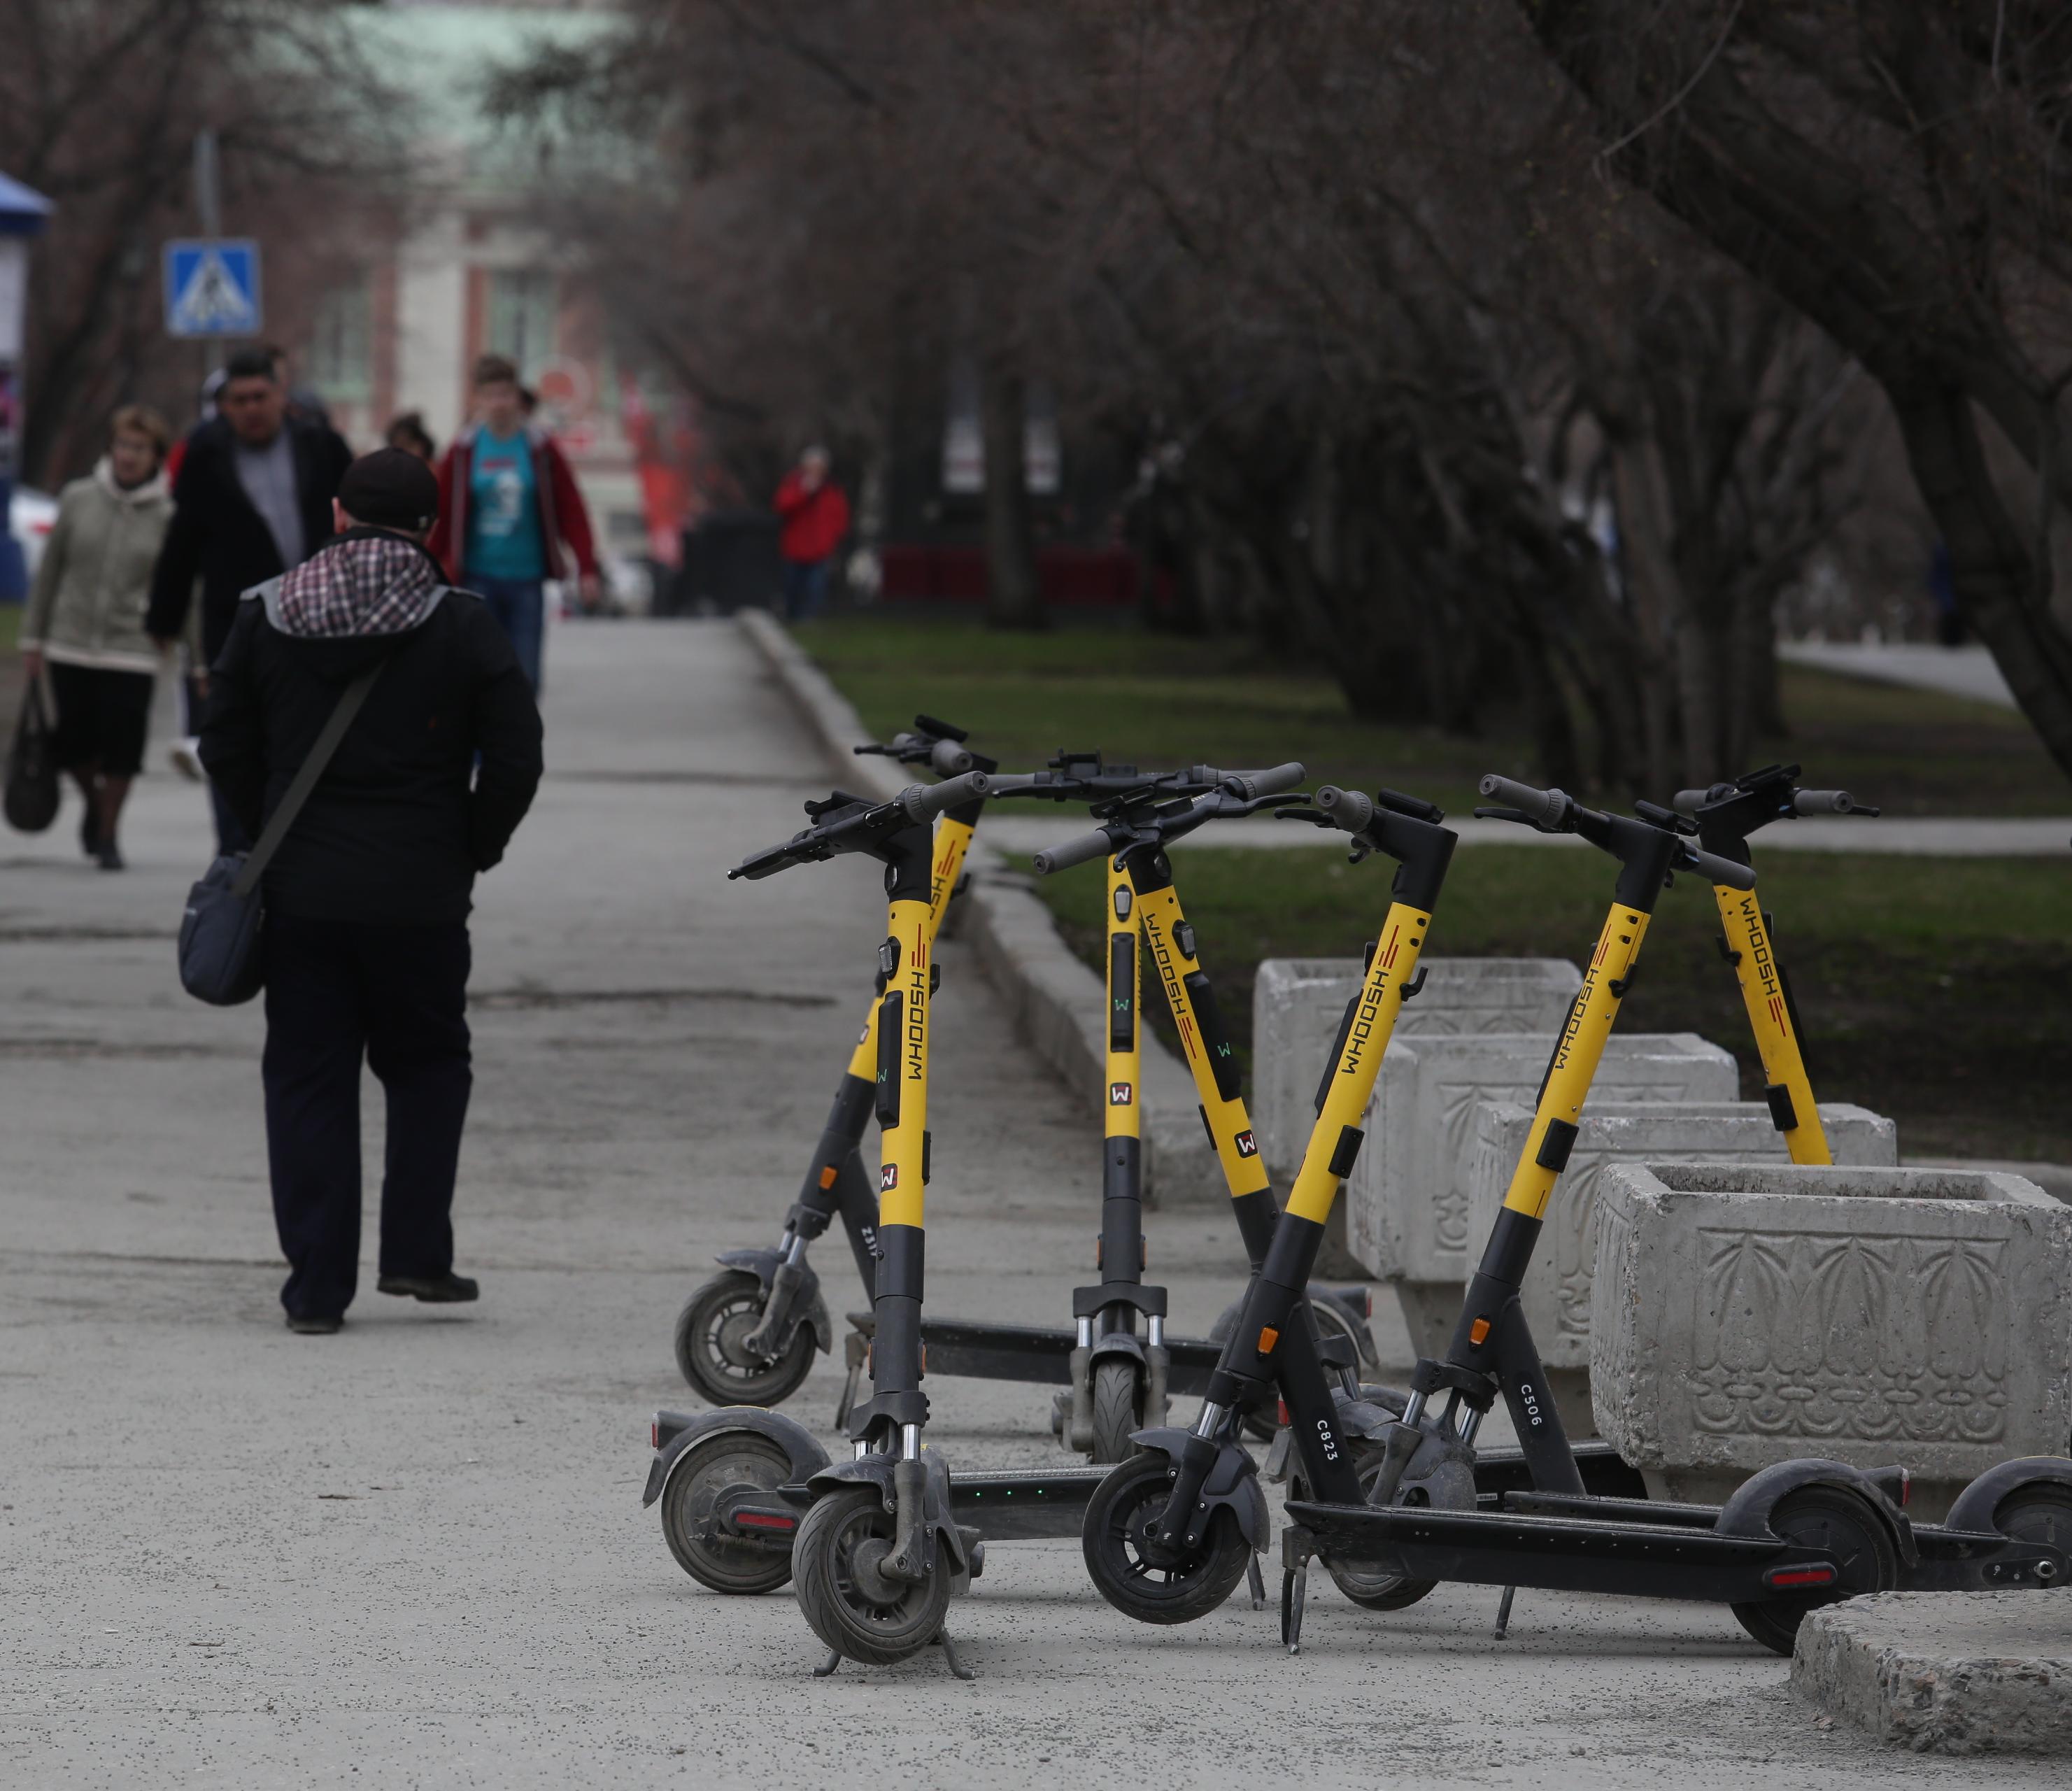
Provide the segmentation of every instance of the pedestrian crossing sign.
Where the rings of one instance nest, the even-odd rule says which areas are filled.
[[[166,328],[175,338],[249,338],[260,334],[262,326],[260,249],[254,240],[215,238],[171,241],[165,245],[163,263]]]

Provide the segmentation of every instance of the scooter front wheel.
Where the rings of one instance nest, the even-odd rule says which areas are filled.
[[[1152,1420],[1140,1418],[1139,1406],[1141,1378],[1134,1362],[1125,1360],[1104,1360],[1095,1365],[1092,1390],[1093,1441],[1089,1460],[1095,1464],[1119,1464],[1137,1452],[1131,1435]]]
[[[1143,1525],[1165,1509],[1172,1485],[1170,1459],[1160,1453],[1143,1453],[1119,1465],[1105,1477],[1088,1506],[1082,1531],[1083,1556],[1096,1587],[1114,1608],[1141,1622],[1172,1625],[1195,1620],[1223,1604],[1244,1577],[1252,1551],[1227,1507],[1213,1511],[1207,1532],[1194,1547],[1177,1558],[1154,1562],[1143,1552]]]
[[[762,1285],[754,1273],[733,1269],[713,1278],[694,1293],[677,1316],[673,1347],[678,1367],[688,1384],[713,1406],[779,1404],[799,1388],[808,1373],[816,1344],[810,1326],[800,1324],[781,1354],[768,1359],[747,1349],[745,1341],[761,1322],[765,1302]]]
[[[787,1453],[772,1439],[747,1430],[716,1433],[690,1447],[674,1466],[660,1501],[664,1537],[676,1562],[693,1578],[713,1591],[732,1595],[754,1595],[776,1590],[792,1577],[790,1552],[775,1540],[752,1542],[717,1534],[714,1508],[721,1495],[740,1487],[765,1492],[790,1481],[794,1473]]]
[[[1322,1558],[1337,1588],[1351,1602],[1371,1611],[1388,1612],[1407,1608],[1424,1599],[1437,1587],[1437,1581],[1411,1578],[1367,1565],[1337,1560],[1327,1555]],[[1355,1464],[1362,1490],[1370,1499],[1382,1466],[1385,1452],[1377,1446],[1356,1447]],[[1290,1489],[1291,1497],[1300,1499],[1309,1496],[1298,1475]],[[1384,1388],[1374,1390],[1397,1400],[1395,1410],[1400,1414],[1401,1397]]]
[[[882,1571],[894,1547],[896,1523],[876,1488],[861,1484],[824,1495],[810,1509],[794,1540],[793,1562],[799,1604],[814,1633],[830,1649],[845,1657],[872,1665],[894,1665],[931,1645],[940,1634],[952,1587],[949,1565],[939,1547],[933,1571],[920,1583],[896,1579]]]
[[[1768,1519],[1772,1533],[1787,1542],[1820,1548],[1833,1554],[1840,1567],[1840,1578],[1829,1591],[1806,1598],[1737,1603],[1732,1606],[1734,1616],[1750,1636],[1777,1654],[1790,1657],[1800,1623],[1810,1611],[1855,1595],[1892,1589],[1899,1577],[1897,1553],[1884,1521],[1866,1499],[1844,1488],[1815,1484],[1803,1487],[1781,1498]]]

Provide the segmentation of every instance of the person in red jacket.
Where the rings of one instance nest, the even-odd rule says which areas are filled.
[[[813,445],[804,451],[798,464],[781,481],[774,502],[781,522],[779,548],[783,565],[783,602],[787,619],[795,621],[811,619],[825,603],[830,562],[849,528],[849,504],[843,491],[828,476],[830,459],[825,448]]]
[[[566,459],[549,434],[526,421],[517,369],[507,357],[491,353],[479,358],[473,373],[476,421],[450,446],[438,469],[441,499],[438,521],[427,543],[454,585],[480,595],[508,636],[534,692],[540,689],[545,615],[544,581],[565,578],[573,559],[584,608],[594,607],[601,585],[588,513]]]

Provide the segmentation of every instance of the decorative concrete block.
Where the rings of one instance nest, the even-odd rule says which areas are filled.
[[[1366,1120],[1367,1143],[1344,1188],[1349,1250],[1374,1273],[1396,1285],[1413,1344],[1426,1355],[1441,1352],[1457,1317],[1467,1274],[1484,1240],[1472,1230],[1466,1174],[1475,1110],[1486,1101],[1534,1104],[1556,1040],[1551,1033],[1396,1037],[1387,1052]],[[1642,1102],[1730,1102],[1738,1095],[1738,1071],[1732,1055],[1693,1034],[1613,1035],[1596,1077],[1589,1108]]]
[[[1253,994],[1254,1069],[1252,1115],[1268,1167],[1284,1188],[1297,1169],[1314,1121],[1314,1099],[1346,1004],[1363,982],[1359,958],[1320,959],[1267,959],[1259,965]],[[1427,978],[1420,994],[1401,1010],[1396,1036],[1503,1033],[1555,1033],[1560,1030],[1581,979],[1578,966],[1564,958],[1468,958],[1428,957],[1422,961]]]
[[[1591,1292],[1596,1266],[1597,1188],[1601,1173],[1612,1162],[1787,1162],[1789,1152],[1766,1104],[1728,1102],[1590,1106],[1585,1114],[1568,1160],[1550,1196],[1539,1244],[1522,1290],[1521,1302],[1565,1426],[1575,1435],[1594,1432],[1589,1386]],[[1483,1103],[1474,1116],[1467,1172],[1470,1237],[1485,1239],[1493,1226],[1530,1134],[1534,1113],[1523,1104]],[[1898,1163],[1896,1127],[1892,1121],[1856,1105],[1823,1104],[1819,1113],[1832,1158],[1840,1164],[1889,1167]]]
[[[1975,1592],[1893,1592],[1855,1599],[1810,1613],[1799,1628],[1790,1676],[1794,1694],[1883,1740],[1914,1750],[1960,1756],[1996,1753],[2072,1756],[2072,1632],[2063,1590],[2054,1589]]]
[[[1662,1497],[1716,1501],[1764,1465],[1811,1455],[1868,1467],[1899,1463],[1915,1474],[1914,1512],[1933,1518],[1977,1472],[2013,1455],[2063,1453],[2072,1428],[2072,1212],[2023,1179],[2004,1173],[1935,1168],[1612,1163],[1601,1175],[1590,1365],[1597,1429]]]

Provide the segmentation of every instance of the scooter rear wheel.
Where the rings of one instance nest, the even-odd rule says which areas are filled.
[[[765,1303],[762,1286],[755,1274],[732,1269],[713,1278],[695,1291],[678,1315],[674,1336],[675,1359],[687,1383],[713,1406],[779,1404],[799,1389],[810,1369],[816,1343],[810,1326],[800,1324],[781,1356],[763,1359],[745,1349],[745,1340],[760,1322]]]
[[[1165,1507],[1171,1486],[1170,1461],[1162,1453],[1136,1455],[1107,1475],[1090,1503],[1083,1526],[1083,1550],[1092,1579],[1104,1598],[1120,1612],[1141,1622],[1170,1625],[1195,1620],[1223,1604],[1244,1577],[1252,1552],[1227,1507],[1213,1512],[1207,1534],[1192,1551],[1170,1564],[1155,1564],[1144,1555],[1139,1539],[1143,1524]]]
[[[792,1465],[784,1450],[773,1439],[746,1430],[717,1432],[693,1446],[675,1465],[660,1499],[664,1535],[678,1565],[701,1583],[722,1594],[752,1595],[776,1590],[793,1577],[789,1551],[713,1534],[713,1509],[718,1496],[733,1487],[773,1489],[793,1478]]]
[[[825,1494],[812,1506],[796,1538],[792,1555],[798,1601],[810,1627],[824,1645],[845,1657],[873,1665],[894,1665],[931,1645],[940,1634],[951,1591],[950,1566],[938,1547],[934,1570],[923,1583],[898,1580],[879,1571],[894,1545],[895,1522],[875,1487],[860,1485]]]
[[[1093,1440],[1089,1460],[1095,1464],[1119,1464],[1137,1452],[1131,1435],[1151,1421],[1141,1418],[1139,1411],[1141,1379],[1133,1361],[1108,1359],[1095,1365],[1092,1389]]]
[[[1840,1487],[1814,1484],[1786,1495],[1772,1511],[1769,1521],[1773,1534],[1789,1542],[1822,1548],[1834,1554],[1841,1571],[1837,1583],[1819,1595],[1794,1599],[1737,1603],[1731,1606],[1735,1617],[1752,1637],[1777,1654],[1790,1657],[1799,1625],[1808,1612],[1850,1597],[1893,1588],[1898,1579],[1897,1553],[1885,1522],[1865,1499]]]
[[[2038,1482],[2019,1488],[2000,1502],[1994,1514],[1994,1527],[2003,1535],[2018,1542],[2045,1544],[2072,1554],[2072,1487],[2059,1483]]]

